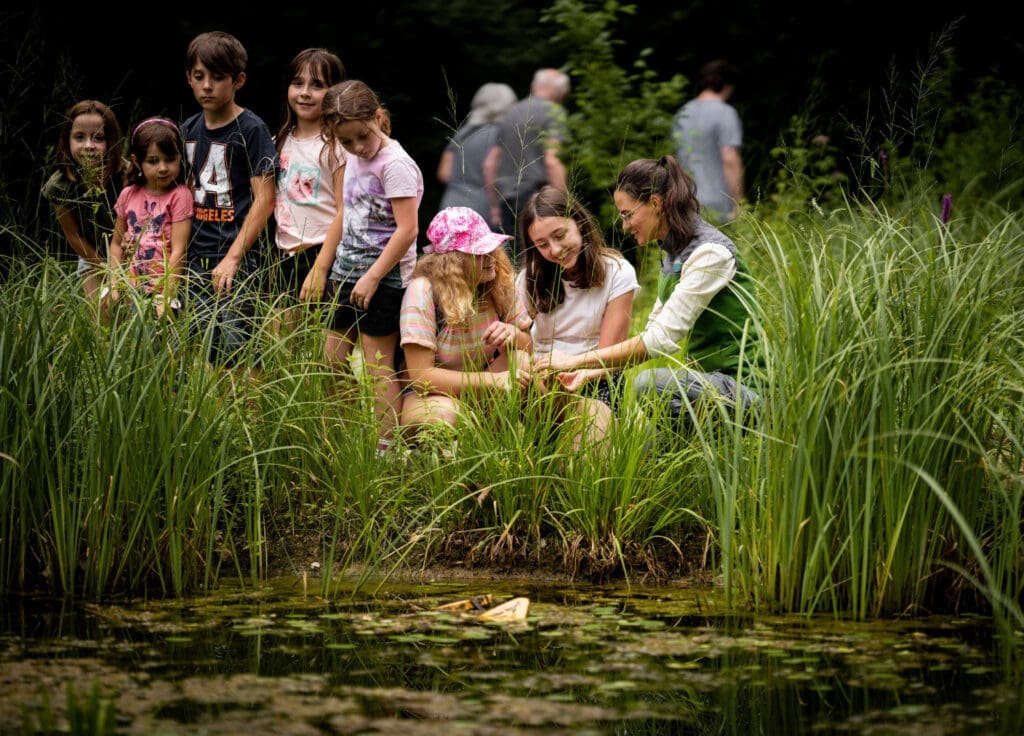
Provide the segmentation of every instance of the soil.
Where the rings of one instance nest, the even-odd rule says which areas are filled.
[[[584,581],[592,583],[610,583],[628,578],[637,583],[665,583],[710,584],[715,573],[707,567],[704,539],[687,540],[678,548],[667,544],[662,548],[650,548],[639,552],[626,550],[621,559],[611,551],[582,544],[541,543],[539,551],[510,543],[501,547],[482,548],[465,540],[447,539],[436,545],[429,553],[422,551],[408,557],[403,563],[380,568],[391,576],[421,582],[504,579],[562,583]],[[319,530],[292,530],[274,535],[267,554],[268,575],[273,577],[320,572],[330,545]],[[342,563],[337,554],[334,563]]]

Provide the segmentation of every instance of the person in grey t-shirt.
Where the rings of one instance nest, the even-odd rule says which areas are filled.
[[[701,69],[698,82],[699,94],[680,108],[674,117],[672,133],[676,148],[676,158],[686,171],[691,174],[697,185],[697,198],[708,220],[724,223],[735,219],[738,213],[738,203],[743,197],[743,166],[740,148],[742,141],[742,126],[736,109],[727,102],[735,88],[735,68],[725,60],[718,59],[706,63]]]
[[[489,224],[515,239],[505,245],[513,263],[519,265],[520,253],[516,224],[519,212],[533,194],[546,184],[567,192],[567,171],[559,156],[561,148],[569,136],[565,109],[562,104],[570,90],[570,77],[563,71],[552,68],[543,68],[536,71],[532,81],[529,95],[508,108],[501,120],[497,135],[484,163],[484,177],[490,205]]]

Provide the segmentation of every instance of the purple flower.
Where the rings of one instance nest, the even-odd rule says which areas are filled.
[[[888,162],[888,155],[884,149],[880,149],[879,154],[880,163],[884,168]]]
[[[943,224],[947,224],[950,218],[952,206],[952,199],[951,194],[943,194],[942,202],[941,221]]]

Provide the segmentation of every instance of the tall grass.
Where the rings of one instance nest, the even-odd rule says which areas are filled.
[[[271,553],[283,537],[308,536],[323,564],[322,591],[355,567],[370,575],[439,562],[506,568],[553,564],[572,577],[664,577],[697,571],[721,578],[731,605],[759,610],[864,618],[961,610],[991,612],[1008,641],[1024,627],[1024,487],[1023,236],[1019,204],[1019,142],[999,131],[959,137],[990,153],[985,141],[999,142],[1000,177],[937,181],[935,172],[912,176],[894,148],[874,200],[849,196],[831,179],[832,150],[806,141],[810,129],[794,124],[803,152],[791,150],[777,196],[729,227],[757,279],[761,317],[750,327],[764,351],[765,365],[749,374],[764,399],[754,419],[722,405],[680,427],[656,407],[627,395],[604,444],[575,450],[557,426],[551,398],[534,392],[467,399],[459,423],[378,457],[370,388],[356,361],[354,378],[343,382],[323,363],[322,313],[312,312],[291,332],[272,329],[268,304],[256,318],[259,370],[218,369],[205,361],[205,336],[190,334],[184,319],[159,325],[141,304],[124,303],[110,325],[98,321],[69,265],[51,259],[38,227],[2,226],[0,232],[32,259],[4,261],[0,283],[0,589],[10,591],[40,588],[88,597],[124,592],[181,595],[215,585],[225,575],[256,581],[271,573]],[[596,149],[574,153],[586,187],[608,185],[608,137]],[[599,100],[631,78],[615,74],[602,86],[600,65],[577,70],[581,88]],[[640,329],[651,300],[654,265],[644,254],[633,331]],[[646,109],[639,117],[620,111],[646,142],[664,126],[664,111]],[[940,157],[939,172],[981,172],[981,163]],[[956,191],[953,220],[940,221],[937,192]],[[660,91],[645,71],[643,100],[663,100],[681,80]],[[554,8],[568,20],[579,17],[575,2],[558,2]],[[1000,125],[1006,111],[984,108],[985,125]]]
[[[748,489],[737,489],[736,536],[728,560],[735,565],[735,592],[760,609],[846,613],[860,618],[982,606],[979,596],[1000,615],[1020,622],[1024,553],[1021,543],[1021,404],[1022,239],[1021,219],[1013,213],[991,222],[984,213],[944,225],[928,210],[909,210],[897,216],[880,209],[852,204],[823,218],[752,225],[763,247],[759,266],[768,315],[763,326],[768,353],[769,406],[751,450],[759,470]]]

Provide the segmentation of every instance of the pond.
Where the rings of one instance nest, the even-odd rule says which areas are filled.
[[[551,582],[385,582],[378,588],[338,589],[327,600],[297,578],[278,578],[257,588],[226,585],[208,597],[98,605],[23,598],[3,602],[0,665],[0,734],[69,730],[68,715],[104,705],[119,734],[524,734],[1014,734],[1024,732],[1024,706],[995,659],[990,621],[981,618],[941,617],[864,624],[792,617],[723,614],[716,589],[684,586],[564,585]],[[520,596],[530,599],[526,619],[508,622],[481,622],[477,609],[454,613],[436,610],[441,605],[473,597],[482,608]]]

